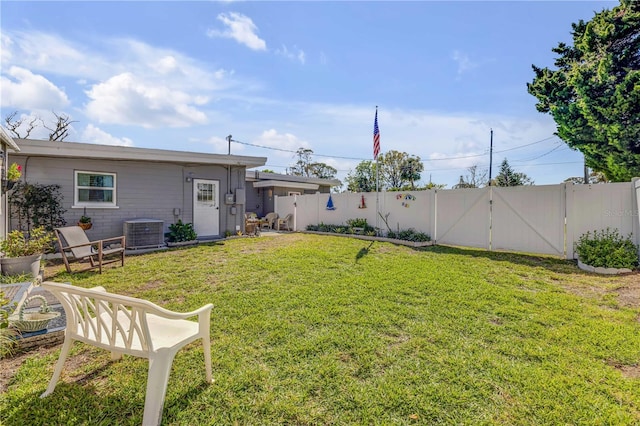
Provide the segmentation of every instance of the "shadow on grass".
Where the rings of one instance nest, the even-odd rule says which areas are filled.
[[[144,392],[134,394],[122,392],[117,392],[104,396],[99,396],[98,386],[91,385],[85,383],[93,373],[80,380],[73,383],[59,382],[54,392],[45,398],[40,399],[40,393],[25,394],[21,398],[10,402],[14,409],[9,413],[3,413],[3,424],[10,425],[45,425],[62,424],[141,425],[144,409]],[[175,397],[172,402],[165,399],[165,404],[163,410],[163,423],[171,424],[175,421],[176,414],[186,409],[210,386],[203,381],[184,393]],[[140,387],[145,390],[146,384],[146,375]]]
[[[480,258],[484,258],[496,261],[508,262],[533,267],[539,267],[544,268],[556,273],[567,274],[588,274],[577,267],[575,261],[562,259],[553,256],[496,251],[491,251],[475,248],[464,248],[451,246],[437,245],[421,248],[416,248],[416,250],[434,253],[459,255]]]
[[[372,242],[366,247],[361,248],[356,255],[355,260],[356,263],[362,258],[367,255],[369,254],[370,249],[374,243],[374,241],[370,241]]]

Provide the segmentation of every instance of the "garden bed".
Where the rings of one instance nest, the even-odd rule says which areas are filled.
[[[582,263],[579,259],[578,261],[578,267],[583,270],[589,272],[606,275],[615,275],[634,272],[630,268],[612,268],[596,267]]]

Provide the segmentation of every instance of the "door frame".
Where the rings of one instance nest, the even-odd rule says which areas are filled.
[[[197,193],[197,187],[198,183],[213,183],[215,186],[215,190],[213,195],[215,208],[217,211],[217,223],[214,224],[215,230],[216,232],[212,233],[202,234],[198,233],[198,236],[219,236],[220,234],[220,180],[216,179],[206,179],[194,178],[192,182],[192,211],[194,228],[196,228],[197,233],[198,221],[198,216],[196,215]]]

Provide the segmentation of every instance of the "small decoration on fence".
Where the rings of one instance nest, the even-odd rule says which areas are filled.
[[[404,207],[409,208],[410,206],[409,200],[410,201],[415,201],[416,199],[417,198],[413,195],[409,194],[403,194],[401,193],[396,195],[396,199],[402,201],[401,205]]]
[[[327,210],[335,210],[336,208],[333,203],[332,198],[330,193],[326,207]]]
[[[361,201],[358,207],[359,209],[363,209],[367,208],[365,201],[364,195],[361,196]]]

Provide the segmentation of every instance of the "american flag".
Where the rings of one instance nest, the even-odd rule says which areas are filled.
[[[373,147],[374,161],[378,156],[380,152],[380,134],[378,125],[377,114],[377,109],[376,109],[374,122],[373,139]]]

